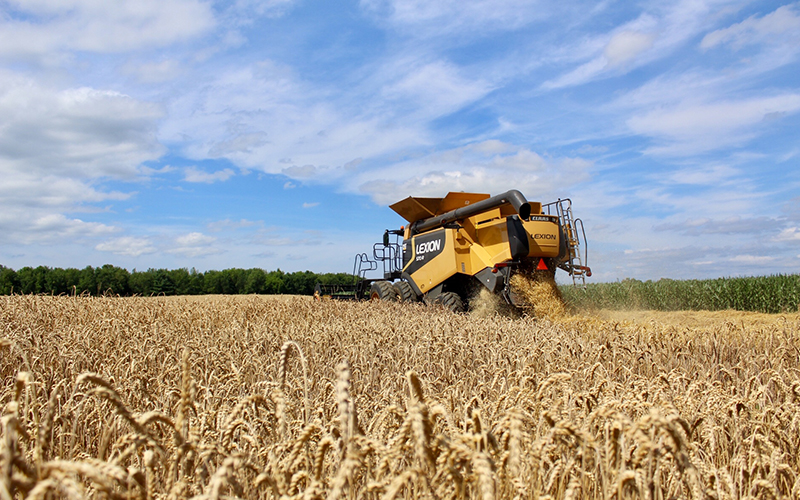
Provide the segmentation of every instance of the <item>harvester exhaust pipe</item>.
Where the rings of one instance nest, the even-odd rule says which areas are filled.
[[[445,225],[458,220],[473,216],[482,212],[496,208],[506,204],[512,205],[522,219],[527,219],[530,217],[531,207],[524,196],[517,190],[510,190],[505,193],[453,210],[444,214],[417,221],[410,226],[410,230],[412,235]]]

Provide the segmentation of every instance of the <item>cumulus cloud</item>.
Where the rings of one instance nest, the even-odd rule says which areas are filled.
[[[61,90],[44,86],[29,78],[7,73],[0,80],[0,139],[0,170],[12,169],[26,172],[37,171],[43,174],[59,174],[86,178],[109,177],[133,179],[141,163],[158,157],[165,151],[156,138],[156,121],[162,117],[162,109],[158,105],[138,100],[117,92],[83,87]]]
[[[800,242],[800,228],[796,227],[789,227],[782,230],[776,238],[776,240],[781,241],[795,241]]]
[[[498,194],[513,188],[520,190],[531,199],[563,197],[572,186],[589,178],[592,163],[580,158],[546,158],[525,148],[495,141],[488,141],[435,153],[411,160],[404,161],[385,169],[374,170],[354,178],[358,191],[370,195],[376,203],[383,204],[393,203],[407,196],[421,196],[440,197],[451,191],[462,191]]]
[[[89,222],[75,218],[71,218],[59,213],[49,213],[37,210],[33,212],[16,208],[6,209],[0,212],[0,231],[3,235],[3,243],[25,244],[41,244],[50,245],[65,241],[72,242],[80,241],[90,238],[101,237],[118,231],[119,228],[96,222]]]
[[[217,238],[203,234],[199,232],[192,232],[187,234],[176,237],[174,240],[175,247],[167,250],[168,253],[180,255],[186,257],[199,257],[223,253],[222,249],[213,246],[213,243],[216,242]]]
[[[126,236],[105,241],[95,246],[96,250],[112,253],[118,255],[134,257],[138,257],[142,255],[155,253],[157,249],[148,238],[139,238],[130,236]]]
[[[302,204],[302,206],[304,209],[313,208],[319,205],[321,203],[317,202],[306,202]]]
[[[143,176],[156,175],[158,170],[141,168],[142,163],[159,157],[165,151],[156,138],[156,121],[162,117],[161,107],[117,92],[87,88],[56,89],[16,73],[0,70],[0,174],[3,178],[0,188],[0,212],[15,215],[0,224],[5,236],[15,235],[20,242],[41,241],[43,226],[53,229],[48,239],[56,239],[63,236],[95,236],[109,233],[111,227],[68,217],[66,213],[84,209],[88,205],[106,201],[121,201],[129,198],[131,193],[103,190],[102,183],[106,180],[134,181]]]
[[[214,13],[209,3],[196,0],[140,0],[132,3],[124,0],[95,1],[91,0],[39,1],[9,0],[10,8],[0,20],[0,58],[46,57],[55,52],[71,50],[107,53],[162,46],[193,38],[206,33],[215,26]]]

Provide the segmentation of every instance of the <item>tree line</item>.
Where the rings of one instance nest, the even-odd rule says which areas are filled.
[[[5,294],[101,295],[108,294],[124,296],[230,294],[287,294],[312,295],[316,283],[333,284],[351,284],[354,276],[344,273],[317,274],[309,271],[287,273],[280,270],[268,271],[259,268],[245,269],[232,268],[220,271],[199,272],[194,269],[149,269],[145,271],[131,271],[107,264],[100,267],[72,268],[24,267],[16,271],[0,264],[0,294]]]

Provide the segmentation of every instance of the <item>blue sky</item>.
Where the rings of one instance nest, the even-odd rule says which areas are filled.
[[[501,192],[519,188],[532,202],[571,197],[576,215],[585,221],[594,280],[689,278],[797,273],[800,263],[800,3],[738,1],[594,2],[364,0],[360,2],[145,0],[0,0],[0,264],[18,269],[23,266],[81,267],[108,263],[132,269],[193,267],[202,270],[236,267],[331,272],[350,272],[354,253],[370,250],[383,232],[404,222],[386,206],[408,196],[444,196],[448,191]]]

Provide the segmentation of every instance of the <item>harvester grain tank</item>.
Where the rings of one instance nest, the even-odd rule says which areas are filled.
[[[471,297],[482,287],[503,297],[508,303],[521,308],[533,306],[525,301],[512,284],[514,275],[551,279],[559,267],[571,276],[574,284],[583,284],[592,271],[586,265],[585,235],[582,221],[573,217],[571,200],[563,199],[543,205],[537,202],[530,202],[516,189],[496,196],[474,193],[452,192],[443,198],[410,197],[389,206],[409,223],[402,229],[385,231],[383,242],[374,244],[372,258],[360,253],[354,261],[354,283],[349,287],[317,285],[316,295],[335,298],[384,300],[409,302],[421,300],[441,304],[454,311],[463,311]],[[377,269],[383,264],[383,279],[366,279],[366,273]]]

